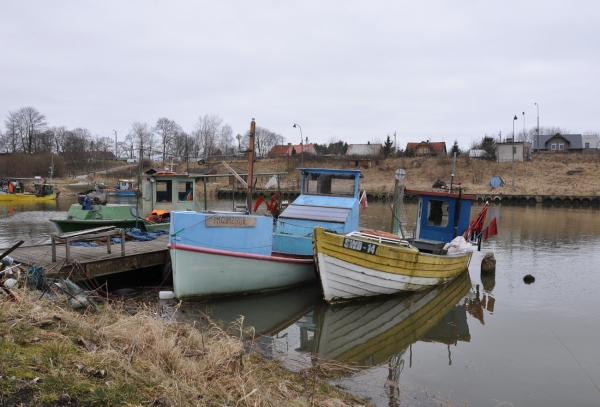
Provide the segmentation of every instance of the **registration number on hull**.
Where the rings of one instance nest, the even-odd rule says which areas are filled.
[[[378,245],[348,238],[344,238],[343,247],[349,249],[357,251],[364,252],[370,254],[375,254]]]

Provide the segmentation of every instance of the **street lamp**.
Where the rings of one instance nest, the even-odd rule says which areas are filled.
[[[514,124],[517,119],[517,117],[515,114],[513,121],[513,128],[512,147],[512,191],[515,191],[514,183],[515,175],[515,139]]]
[[[300,125],[296,124],[293,125],[294,128],[298,127],[300,129],[301,137],[301,141],[300,145],[301,151],[301,167],[303,167],[303,153],[304,149],[303,146],[303,142],[302,131]]]
[[[536,101],[535,105],[537,106],[537,131],[536,129],[537,137],[537,141],[536,150],[538,153],[539,155],[539,106]]]

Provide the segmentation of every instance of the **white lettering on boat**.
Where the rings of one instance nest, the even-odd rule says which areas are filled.
[[[343,242],[343,247],[349,249],[357,251],[364,252],[370,254],[375,254],[378,245],[364,242],[347,238],[345,238]]]
[[[209,227],[256,227],[256,220],[255,218],[235,216],[213,216],[206,219],[206,226]]]

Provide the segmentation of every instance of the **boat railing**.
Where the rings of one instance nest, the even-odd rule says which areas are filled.
[[[398,238],[398,239],[386,236],[381,236],[373,234],[357,231],[347,233],[346,237],[357,237],[366,239],[376,241],[380,243],[385,243],[399,245],[407,247],[412,247],[408,241]]]

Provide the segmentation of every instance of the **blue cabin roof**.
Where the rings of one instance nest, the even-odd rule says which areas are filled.
[[[279,252],[290,253],[299,251],[303,254],[312,254],[312,235],[314,228],[318,226],[341,233],[346,233],[358,230],[359,210],[358,198],[359,192],[359,180],[362,176],[361,170],[352,170],[317,168],[300,168],[302,179],[300,184],[301,192],[300,196],[279,215],[276,228],[274,250]]]
[[[415,234],[415,240],[424,240],[448,243],[455,237],[463,234],[469,225],[472,203],[475,199],[474,195],[459,194],[442,192],[424,191],[406,190],[404,194],[418,196],[417,220]]]

